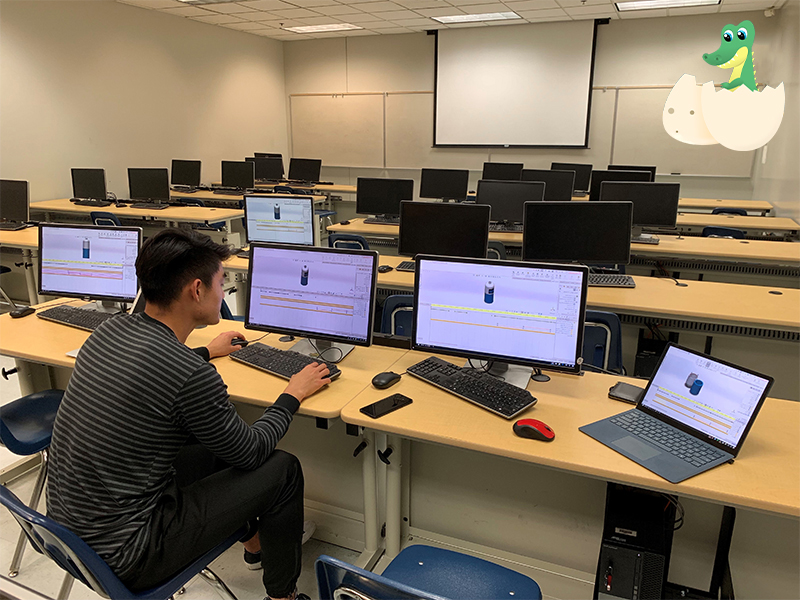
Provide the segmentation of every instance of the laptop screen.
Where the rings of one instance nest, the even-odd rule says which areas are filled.
[[[725,447],[735,449],[743,439],[771,383],[771,379],[675,346],[669,346],[641,401],[640,406],[676,421],[710,438]]]

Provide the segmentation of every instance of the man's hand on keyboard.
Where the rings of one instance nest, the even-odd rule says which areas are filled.
[[[324,386],[332,381],[328,378],[329,372],[328,367],[323,363],[315,363],[308,365],[299,372],[292,376],[284,393],[290,394],[300,402]]]
[[[231,340],[237,338],[246,339],[246,337],[243,333],[235,331],[229,331],[220,334],[209,343],[206,347],[208,350],[211,359],[226,356],[232,352],[241,349],[241,346],[237,345],[231,345]]]

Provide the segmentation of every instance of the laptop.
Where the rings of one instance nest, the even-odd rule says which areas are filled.
[[[678,483],[733,459],[737,456],[752,425],[773,383],[773,378],[671,343],[667,347],[653,375],[634,409],[582,427],[581,431],[672,483]]]

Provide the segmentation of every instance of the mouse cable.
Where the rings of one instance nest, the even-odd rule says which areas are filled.
[[[317,357],[321,360],[325,362],[331,362],[334,364],[338,364],[344,357],[344,353],[342,349],[337,347],[333,346],[322,351],[321,352],[311,338],[307,338],[310,343],[317,353]],[[332,349],[336,349],[339,353],[339,357],[335,360],[326,361],[323,356],[325,352]]]
[[[625,376],[621,373],[605,369],[592,364],[586,363],[582,363],[582,369],[588,369],[595,370],[599,372],[611,375],[620,376]]]
[[[269,335],[269,333],[265,333],[260,337],[253,340],[245,340],[249,343],[253,343],[257,342],[261,340],[268,335]]]

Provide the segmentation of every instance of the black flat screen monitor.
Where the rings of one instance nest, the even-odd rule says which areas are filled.
[[[290,161],[288,179],[297,181],[320,182],[322,159],[291,158]]]
[[[255,167],[254,163],[246,161],[221,161],[221,185],[224,187],[230,187],[240,189],[246,189],[253,188],[255,184]]]
[[[280,181],[283,177],[284,171],[282,159],[273,157],[247,157],[245,160],[254,164],[255,168],[255,181],[266,180]]]
[[[258,158],[278,158],[282,160],[283,158],[282,154],[278,153],[272,153],[254,152],[253,155]]]
[[[575,171],[544,170],[526,169],[522,171],[522,181],[536,181],[545,183],[544,201],[570,201],[573,195],[575,175]]]
[[[629,263],[633,205],[629,202],[536,202],[526,203],[523,234],[523,260],[587,263],[588,264],[625,264]]]
[[[135,264],[141,246],[142,230],[137,227],[108,227],[89,225],[73,225],[42,223],[39,228],[39,293],[47,295],[86,298],[93,300],[105,300],[121,302],[131,302],[136,298],[138,287]]]
[[[28,182],[23,180],[10,180],[4,179],[0,181],[0,220],[10,222],[16,222],[23,223],[29,220],[29,189]]]
[[[495,180],[518,181],[520,180],[521,173],[524,167],[523,163],[507,163],[485,162],[483,163],[482,179],[487,180]]]
[[[364,346],[370,346],[372,339],[372,326],[376,292],[378,253],[374,251],[299,246],[269,243],[253,243],[250,249],[251,255],[248,274],[248,289],[245,319],[246,328]],[[336,353],[324,356],[328,360],[337,360]]]
[[[313,196],[296,196],[274,195],[245,196],[244,198],[245,222],[245,229],[248,242],[271,242],[314,246],[316,241],[313,206]]]
[[[551,170],[570,171],[574,171],[575,173],[574,190],[573,191],[580,194],[585,194],[589,189],[590,182],[593,165],[589,164],[565,163],[552,162],[551,165]]]
[[[129,197],[133,200],[138,200],[158,202],[168,202],[170,198],[169,178],[168,169],[164,168],[128,168]]]
[[[419,254],[431,254],[479,258],[486,258],[491,209],[488,205],[474,204],[458,204],[403,201],[400,210],[399,255],[412,256]]]
[[[610,170],[638,171],[645,171],[650,173],[650,182],[654,182],[656,175],[656,167],[654,166],[623,165],[608,165],[607,169]]]
[[[364,178],[360,177],[357,179],[356,212],[360,214],[398,216],[400,212],[400,202],[407,200],[413,200],[413,180],[408,179]]]
[[[171,184],[178,185],[189,186],[195,188],[201,184],[201,161],[197,160],[189,160],[173,159],[171,165]]]
[[[522,223],[525,202],[534,201],[543,201],[545,194],[545,183],[539,182],[480,180],[477,188],[476,203],[491,205],[491,217],[493,221],[504,221],[516,223]]]
[[[443,199],[449,199],[464,200],[467,195],[469,179],[469,170],[445,169],[427,169],[423,168],[421,172],[420,198]]]
[[[587,291],[588,268],[580,265],[537,264],[511,261],[463,259],[448,257],[420,255],[416,260],[412,340],[413,348],[428,353],[445,354],[576,373],[580,372]]]
[[[650,176],[649,172],[643,171],[626,171],[604,170],[593,170],[590,184],[589,201],[595,201],[599,200],[600,192],[600,188],[603,182],[608,181],[649,182]]]
[[[71,172],[73,192],[73,197],[83,199],[106,200],[106,182],[104,169],[84,168],[72,168]]]
[[[600,201],[629,201],[633,203],[633,213],[632,222],[634,227],[676,227],[680,190],[680,184],[672,183],[604,182],[601,187],[600,196]]]

